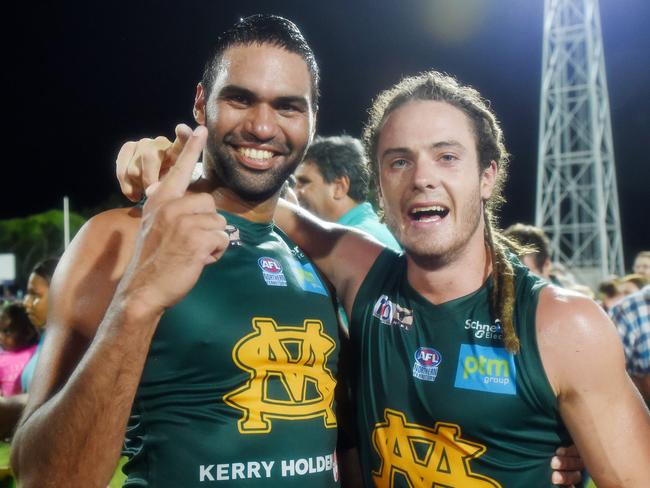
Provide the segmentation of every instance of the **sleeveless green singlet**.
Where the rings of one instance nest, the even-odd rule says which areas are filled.
[[[156,331],[147,359],[127,430],[124,451],[130,458],[124,469],[128,477],[125,487],[185,488],[215,486],[248,487],[286,486],[339,487],[335,454],[337,431],[334,397],[339,349],[338,327],[330,294],[313,266],[292,242],[271,224],[258,224],[223,212],[229,224],[230,247],[218,262],[205,268],[198,282],[184,299],[165,313]]]
[[[350,333],[355,361],[357,420],[360,433],[359,446],[365,485],[381,487],[449,487],[462,488],[551,486],[550,460],[557,446],[569,444],[569,436],[559,416],[556,399],[543,369],[535,336],[535,314],[539,292],[545,284],[516,261],[516,330],[521,342],[521,351],[514,356],[505,351],[499,322],[492,319],[489,309],[490,280],[476,292],[440,305],[433,305],[407,283],[405,256],[386,250],[380,255],[362,284],[353,307]]]

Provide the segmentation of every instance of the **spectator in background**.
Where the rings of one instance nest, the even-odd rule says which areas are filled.
[[[386,246],[399,251],[401,248],[386,226],[380,221],[371,204],[367,201],[369,189],[369,166],[361,143],[358,139],[345,135],[328,137],[317,137],[309,148],[302,163],[295,171],[296,183],[295,191],[301,206],[324,220],[360,229],[370,234]]]
[[[620,288],[620,280],[617,278],[611,278],[611,279],[601,282],[598,287],[597,299],[605,311],[609,311],[612,307],[615,304],[626,296]]]
[[[23,305],[16,302],[2,305],[0,313],[0,344],[4,350],[0,352],[0,392],[2,396],[6,397],[21,393],[20,375],[24,367],[35,352],[38,339],[38,332],[29,319]]]
[[[23,392],[27,392],[33,376],[34,371],[45,335],[45,329],[47,318],[49,289],[52,276],[58,263],[58,258],[48,258],[36,264],[29,277],[27,287],[27,292],[24,298],[23,302],[30,320],[40,333],[40,338],[36,352],[24,369],[21,378],[22,388]]]
[[[551,273],[552,267],[550,256],[550,246],[549,239],[541,228],[531,225],[520,223],[516,223],[507,228],[503,233],[507,238],[513,240],[531,252],[519,256],[522,263],[526,266],[534,273],[553,283],[558,284]]]
[[[50,280],[58,262],[58,258],[50,258],[36,264],[29,276],[26,295],[23,302],[30,321],[40,333],[40,339],[35,352],[25,366],[21,374],[21,394],[0,398],[0,437],[5,438],[12,434],[27,402],[27,391],[30,384],[44,337],[44,331],[47,315],[47,308]]]
[[[650,284],[641,290],[626,297],[612,307],[611,315],[623,342],[627,368],[628,372],[645,399],[646,403],[650,405]]]
[[[650,280],[650,251],[642,251],[637,254],[634,261],[633,272],[636,274],[640,274],[644,276]]]
[[[49,287],[52,276],[58,262],[57,258],[50,258],[36,264],[28,278],[27,291],[23,305],[29,321],[34,329],[40,333],[40,339],[29,359],[20,373],[18,393],[8,397],[0,396],[0,439],[10,440],[27,403],[28,397],[27,391],[32,378],[44,336],[44,330],[47,318]],[[8,442],[0,442],[0,473],[10,477],[9,460],[10,446]],[[2,483],[13,483],[6,478],[1,480]]]
[[[587,286],[582,284],[576,283],[574,278],[570,274],[565,271],[561,275],[557,275],[555,270],[565,268],[557,263],[552,263],[550,257],[550,243],[548,237],[541,228],[531,225],[520,223],[516,223],[507,228],[504,232],[505,237],[516,242],[527,251],[531,251],[518,256],[522,263],[529,268],[532,272],[545,279],[551,283],[580,293],[590,298],[595,299],[595,293]]]
[[[636,273],[632,273],[634,274],[629,274],[620,279],[619,287],[622,293],[626,296],[639,291],[646,285],[649,284],[650,280],[643,275]]]

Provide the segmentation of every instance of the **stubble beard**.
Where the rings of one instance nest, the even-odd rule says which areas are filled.
[[[219,181],[243,200],[256,203],[267,200],[276,194],[301,161],[307,148],[304,148],[292,157],[287,156],[283,163],[264,171],[256,171],[244,166],[231,156],[228,147],[222,141],[217,141],[216,137],[209,131],[206,150],[209,157],[206,162],[209,170],[215,174]],[[292,155],[292,148],[288,147],[287,155]]]
[[[462,213],[465,217],[458,227],[452,229],[451,237],[444,236],[444,242],[435,242],[436,237],[426,236],[427,242],[404,235],[398,218],[394,218],[390,212],[385,212],[385,218],[386,224],[410,258],[415,262],[418,267],[429,270],[435,270],[453,263],[465,251],[467,244],[477,231],[481,222],[482,210],[482,201],[479,197],[464,205]]]

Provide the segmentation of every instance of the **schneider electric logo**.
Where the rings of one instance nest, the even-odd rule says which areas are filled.
[[[465,322],[465,330],[471,330],[475,338],[480,339],[490,339],[503,340],[502,326],[498,318],[494,324],[484,324],[477,320],[467,319]]]
[[[516,395],[516,369],[513,355],[503,348],[478,346],[474,344],[461,344],[456,376],[454,386],[458,388],[475,390],[490,393]]]

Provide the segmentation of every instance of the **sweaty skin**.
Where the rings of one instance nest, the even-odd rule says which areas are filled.
[[[43,347],[24,417],[14,439],[13,467],[23,486],[105,486],[115,467],[130,409],[151,338],[164,309],[178,301],[195,282],[204,266],[217,260],[228,243],[224,219],[216,214],[214,199],[208,194],[185,194],[194,163],[205,143],[206,131],[201,127],[189,141],[179,161],[145,205],[141,213],[134,209],[119,209],[99,215],[86,224],[63,257],[51,284],[51,302],[47,339]],[[80,470],[78,459],[93,459]]]
[[[480,210],[481,200],[490,197],[498,169],[494,163],[479,173],[471,126],[461,111],[443,102],[418,101],[405,104],[390,114],[382,127],[377,150],[381,192],[388,223],[407,253],[407,276],[412,287],[434,304],[465,296],[481,287],[491,270],[492,263],[483,241],[484,223]],[[543,365],[557,398],[562,418],[586,463],[587,468],[599,487],[642,486],[650,477],[650,415],[626,373],[622,348],[613,325],[597,304],[586,298],[552,286],[542,289],[536,316],[536,334]],[[317,264],[331,280],[349,314],[361,284],[379,251],[376,245],[351,232],[332,226],[325,227],[298,213],[287,212],[278,222],[299,245],[314,257]],[[418,219],[412,211],[433,206],[446,210],[434,218]],[[612,415],[612,404],[624,414]]]
[[[268,172],[297,165],[313,135],[315,114],[311,101],[311,77],[303,57],[273,45],[254,44],[229,48],[222,56],[229,72],[220,74],[209,99],[200,84],[197,89],[194,114],[201,125],[177,148],[177,160],[162,180],[149,190],[149,198],[142,209],[117,209],[95,216],[79,232],[61,260],[51,284],[47,335],[30,393],[29,402],[14,441],[12,465],[23,487],[105,486],[113,473],[124,438],[124,432],[153,335],[164,311],[179,301],[192,288],[205,266],[216,263],[229,243],[225,220],[216,211],[217,207],[257,223],[271,221],[282,182],[280,177],[268,178]],[[195,165],[209,138],[213,138],[204,154],[205,168],[203,178],[187,193]],[[229,159],[230,173],[219,176],[214,169],[216,152]],[[250,201],[240,195],[259,192],[260,200]],[[138,148],[132,146],[121,151],[124,156]],[[205,115],[208,109],[216,111],[214,116]],[[205,103],[218,105],[218,111]]]
[[[349,312],[361,280],[383,248],[361,233],[313,219],[301,210],[281,200],[274,219],[287,233],[301,239],[301,245],[309,250],[312,258],[336,283],[341,296],[348,297],[343,300]],[[558,455],[551,460],[552,467],[557,470],[552,475],[553,483],[570,485],[579,481],[580,477],[579,471],[583,466],[575,448],[558,448]],[[340,265],[341,260],[350,264],[355,271],[349,273],[350,269],[343,269]],[[132,188],[141,188],[142,182],[135,178],[132,182]],[[128,163],[122,162],[122,168],[129,167]],[[131,166],[137,162],[137,157],[132,160]],[[169,149],[172,143],[167,142]],[[185,130],[183,126],[179,126],[181,130]]]

